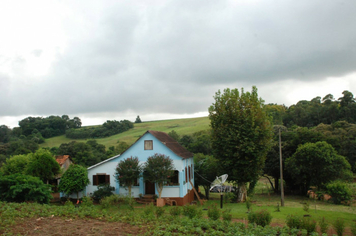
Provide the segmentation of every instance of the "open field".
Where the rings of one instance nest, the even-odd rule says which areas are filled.
[[[0,202],[0,233],[8,234],[45,235],[121,235],[170,235],[175,232],[185,235],[212,235],[228,235],[227,230],[235,230],[243,223],[247,225],[248,221],[248,215],[245,203],[224,203],[222,211],[229,210],[232,216],[232,223],[224,222],[222,220],[214,221],[208,218],[207,210],[214,205],[220,206],[220,200],[211,200],[196,208],[203,213],[198,218],[190,219],[186,216],[175,217],[170,214],[171,206],[165,206],[163,215],[157,220],[155,213],[156,207],[151,207],[151,212],[147,213],[147,207],[135,203],[132,209],[126,205],[112,205],[104,210],[101,205],[83,206],[79,207],[58,205],[42,205],[31,203],[18,204],[14,203],[5,204]],[[355,206],[332,205],[326,202],[310,200],[310,207],[309,212],[305,212],[301,203],[308,200],[308,198],[299,196],[285,196],[285,207],[280,207],[280,213],[275,210],[281,198],[277,195],[266,193],[262,194],[254,194],[253,199],[252,211],[258,211],[262,209],[267,209],[273,217],[271,224],[276,229],[289,232],[289,229],[284,229],[286,217],[291,214],[296,215],[307,215],[313,220],[317,221],[324,216],[329,225],[328,235],[336,234],[332,227],[332,223],[337,219],[341,219],[345,221],[346,228],[345,235],[351,235],[350,227],[355,224],[356,215]],[[211,198],[219,199],[221,195],[212,192]],[[272,233],[267,235],[277,235]],[[289,235],[298,235],[293,233]]]
[[[168,133],[174,129],[179,135],[189,135],[199,131],[209,129],[210,122],[208,117],[199,117],[201,118],[177,119],[171,120],[153,121],[134,124],[134,128],[122,133],[108,137],[104,138],[96,139],[98,143],[106,146],[107,148],[111,146],[116,146],[118,141],[122,141],[127,143],[130,145],[133,143],[142,135],[148,130],[153,130],[160,131]],[[61,135],[53,138],[46,139],[44,143],[39,146],[44,147],[59,147],[63,143],[67,143],[73,141],[85,142],[87,140],[79,139],[70,139],[65,137],[65,135]]]

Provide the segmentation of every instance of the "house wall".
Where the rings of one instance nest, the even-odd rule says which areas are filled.
[[[100,173],[110,175],[110,185],[115,187],[115,194],[128,194],[128,190],[120,186],[119,185],[114,176],[116,166],[120,161],[130,157],[138,157],[140,164],[144,164],[149,156],[151,156],[157,153],[164,154],[170,157],[173,161],[174,168],[179,171],[179,186],[164,186],[162,193],[162,197],[177,198],[184,198],[192,188],[191,184],[185,178],[185,170],[188,170],[188,166],[193,166],[193,158],[183,159],[178,156],[150,133],[147,133],[121,155],[97,166],[88,169],[88,175],[90,182],[86,189],[86,194],[90,195],[92,193],[97,190],[97,186],[93,186],[93,175]],[[138,198],[140,194],[145,194],[145,183],[142,177],[139,181],[139,186],[132,186],[132,197]],[[144,150],[144,140],[153,140],[153,150]],[[191,174],[191,180],[194,184],[194,171],[192,167]],[[155,191],[158,196],[157,188]],[[181,202],[187,202],[182,200]]]

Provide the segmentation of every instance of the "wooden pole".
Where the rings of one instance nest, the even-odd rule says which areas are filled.
[[[284,193],[283,174],[282,157],[281,139],[281,131],[279,127],[279,145],[280,161],[280,180],[281,184],[280,182],[281,188],[281,207],[285,206],[284,205]]]

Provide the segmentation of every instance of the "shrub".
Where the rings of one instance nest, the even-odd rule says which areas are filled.
[[[45,184],[37,177],[27,175],[19,174],[11,174],[13,175],[0,176],[0,201],[16,202],[33,201],[40,203],[49,203],[50,199],[52,199],[50,185]]]
[[[347,185],[346,183],[339,181],[335,181],[326,185],[327,193],[332,196],[332,200],[334,204],[340,204],[344,201],[348,201],[351,199],[352,195],[352,193],[350,189]]]
[[[213,220],[218,220],[220,218],[220,214],[221,214],[219,209],[218,208],[216,204],[212,205],[212,206],[208,208],[208,217]]]
[[[250,197],[249,199],[247,196],[246,200],[245,204],[246,202],[246,207],[248,211],[249,213],[252,207],[252,203],[250,199]]]
[[[334,222],[334,224],[333,225],[336,232],[338,236],[342,236],[345,229],[345,223],[343,219],[339,218],[337,218]]]
[[[113,191],[116,189],[108,184],[103,184],[98,186],[96,191],[94,191],[92,196],[95,201],[98,202],[103,198],[113,195]]]
[[[301,228],[307,230],[309,236],[311,234],[309,233],[315,232],[316,228],[316,224],[317,224],[315,220],[313,220],[309,217],[304,217],[302,220],[302,224]]]
[[[181,208],[177,206],[173,206],[175,207],[171,207],[169,211],[170,215],[175,216],[180,216],[181,212]]]
[[[120,197],[117,195],[112,195],[101,199],[100,202],[101,205],[103,209],[109,208],[109,207],[118,203],[121,201]]]
[[[156,207],[155,214],[157,218],[161,217],[164,213],[165,211],[163,207]]]
[[[187,205],[183,206],[183,215],[189,217],[191,219],[197,217],[199,218],[202,214],[203,213],[199,210],[198,209],[196,205]]]
[[[326,220],[325,221],[325,217],[322,217],[319,221],[320,232],[323,234],[323,233],[327,233],[328,228],[328,224]]]
[[[302,224],[302,217],[300,216],[292,215],[288,215],[286,218],[286,223],[288,227],[292,229],[292,228],[299,229],[301,228]]]
[[[145,207],[143,211],[144,211],[144,215],[147,217],[148,216],[153,215],[154,211],[154,207],[153,203],[150,203],[149,205]]]
[[[269,225],[272,219],[271,213],[266,210],[261,210],[263,211],[255,212],[250,212],[248,216],[248,219],[249,223],[259,225],[263,227],[264,227],[267,225]]]
[[[224,221],[229,222],[232,220],[232,214],[230,213],[231,211],[231,209],[227,210],[226,210],[222,212],[222,216]]]
[[[93,199],[89,197],[85,196],[82,198],[82,204],[81,202],[82,206],[89,206],[87,207],[93,206]]]

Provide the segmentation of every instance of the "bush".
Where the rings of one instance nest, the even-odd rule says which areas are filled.
[[[93,199],[89,197],[85,196],[82,198],[82,204],[81,202],[82,206],[86,206],[88,207],[93,206]]]
[[[164,213],[165,211],[163,207],[156,207],[155,214],[157,218],[161,217]]]
[[[352,192],[350,188],[348,187],[346,183],[339,181],[335,181],[326,185],[327,193],[332,197],[331,201],[332,200],[334,204],[340,204],[344,201],[348,201],[350,200],[352,196]]]
[[[336,231],[338,236],[342,236],[345,229],[345,223],[343,219],[337,218],[339,219],[336,219],[333,225],[335,230]]]
[[[170,213],[170,215],[175,216],[180,216],[181,212],[181,208],[177,206],[173,206],[175,207],[171,207],[169,211]]]
[[[304,217],[302,220],[302,224],[301,228],[307,230],[309,236],[311,234],[309,233],[315,232],[316,228],[316,224],[317,224],[315,220],[313,220],[309,217]]]
[[[105,209],[110,207],[111,206],[119,203],[122,199],[117,195],[113,195],[105,197],[100,200],[101,207]]]
[[[221,214],[219,209],[218,208],[216,204],[212,205],[212,206],[208,208],[208,217],[213,220],[218,220],[220,218],[220,214]]]
[[[269,225],[272,219],[271,213],[266,210],[261,210],[263,211],[255,212],[251,212],[249,213],[248,218],[249,223],[254,224],[260,225],[260,226],[264,227],[267,225]]]
[[[222,216],[224,221],[229,222],[232,220],[232,214],[230,213],[231,211],[231,209],[223,211]]]
[[[98,186],[96,191],[94,191],[92,196],[95,201],[98,202],[103,198],[113,195],[113,191],[116,189],[108,184],[103,184]]]
[[[301,228],[302,224],[302,217],[300,216],[292,215],[288,215],[286,218],[286,223],[288,227],[292,229],[292,228],[299,229]]]
[[[0,200],[2,201],[15,202],[19,202],[32,201],[40,203],[49,203],[50,199],[52,199],[51,193],[51,189],[50,185],[45,184],[37,177],[27,175],[19,174],[14,174],[12,175],[4,176],[0,176]]]
[[[323,234],[323,233],[327,233],[328,228],[328,224],[326,220],[325,221],[325,217],[322,217],[319,221],[320,232]]]
[[[186,205],[184,206],[183,207],[183,215],[189,217],[191,219],[195,218],[195,217],[199,218],[202,214],[201,210],[200,209],[199,211],[196,205]]]

